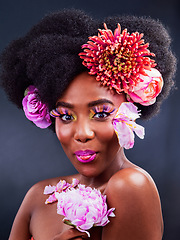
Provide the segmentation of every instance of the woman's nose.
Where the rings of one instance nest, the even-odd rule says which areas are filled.
[[[75,140],[81,142],[85,143],[86,142],[93,139],[95,135],[93,130],[92,130],[90,126],[89,121],[85,120],[87,121],[78,121],[77,124],[74,136]]]

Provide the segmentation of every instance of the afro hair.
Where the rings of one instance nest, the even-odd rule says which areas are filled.
[[[94,19],[82,11],[74,9],[66,9],[46,16],[23,37],[10,43],[3,52],[0,59],[1,67],[1,85],[5,90],[10,100],[16,104],[20,108],[22,108],[22,101],[25,89],[30,85],[34,85],[39,91],[42,102],[46,103],[50,110],[54,108],[57,100],[62,94],[74,77],[80,73],[88,70],[82,65],[82,61],[78,55],[81,51],[81,46],[88,41],[89,36],[97,35],[99,28],[103,28],[104,21],[113,32],[119,22],[122,29],[127,28],[128,32],[132,33],[137,31],[144,34],[145,41],[150,43],[149,49],[156,55],[155,60],[157,64],[156,68],[161,72],[164,80],[163,90],[158,97],[155,104],[148,106],[144,106],[136,104],[141,111],[141,117],[147,119],[153,116],[159,111],[161,103],[168,95],[174,84],[173,78],[176,70],[176,59],[172,52],[170,47],[171,39],[165,27],[158,21],[148,17],[124,16],[109,17],[102,21]]]

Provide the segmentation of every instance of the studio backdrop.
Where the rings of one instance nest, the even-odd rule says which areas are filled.
[[[55,134],[49,130],[41,130],[27,120],[22,110],[17,109],[13,104],[9,102],[3,90],[0,88],[0,187],[0,239],[4,240],[8,239],[9,234],[13,220],[25,194],[32,185],[41,180],[53,177],[66,175],[75,173],[76,171],[71,164],[65,155]],[[148,121],[137,121],[146,128],[145,140],[135,139],[135,148],[126,151],[128,158],[134,163],[140,166],[150,173],[155,181],[159,191],[161,199],[165,226],[164,235],[164,240],[178,240],[180,235],[180,162],[180,140],[179,136],[180,132],[180,109],[179,105],[180,101],[180,94],[178,89],[179,83],[179,70],[176,76],[176,86],[177,88],[163,104],[159,115]],[[0,52],[4,49],[9,42],[22,36],[36,23],[45,15],[51,12],[60,10],[64,8],[76,8],[84,10],[89,14],[97,18],[103,18],[110,15],[133,14],[139,16],[145,15],[158,19],[168,28],[173,40],[172,48],[178,58],[180,55],[180,46],[179,48],[180,36],[179,26],[180,20],[180,2],[177,0],[154,0],[150,1],[136,0],[129,0],[125,1],[117,0],[93,0],[89,1],[79,0],[68,0],[64,1],[56,0],[33,0],[29,1],[25,0],[5,1],[0,0]]]

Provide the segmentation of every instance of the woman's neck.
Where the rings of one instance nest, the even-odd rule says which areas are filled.
[[[126,157],[124,153],[123,147],[122,149],[121,147],[119,151],[117,154],[115,159],[114,159],[106,170],[100,174],[101,175],[91,177],[87,177],[83,175],[79,174],[79,179],[81,184],[83,184],[87,186],[95,187],[96,188],[100,188],[105,185],[106,185],[109,180],[115,173],[124,168],[128,166],[130,162],[129,161]]]

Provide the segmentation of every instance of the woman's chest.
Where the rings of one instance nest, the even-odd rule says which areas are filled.
[[[41,207],[34,211],[31,218],[30,225],[30,231],[34,239],[35,240],[52,240],[56,239],[61,240],[61,238],[56,237],[59,236],[62,232],[66,231],[72,227],[64,223],[63,220],[64,216],[57,214],[57,203],[52,203],[54,204],[48,204]],[[100,240],[101,238],[101,234],[102,228],[100,227],[95,227],[90,230],[91,237],[87,239]]]
[[[52,239],[53,240],[54,236],[55,236],[63,231],[63,227],[65,227],[63,221],[63,216],[57,214],[57,204],[55,203],[51,204],[50,204],[39,207],[35,210],[33,212],[30,223],[30,231],[35,240],[50,240]]]

